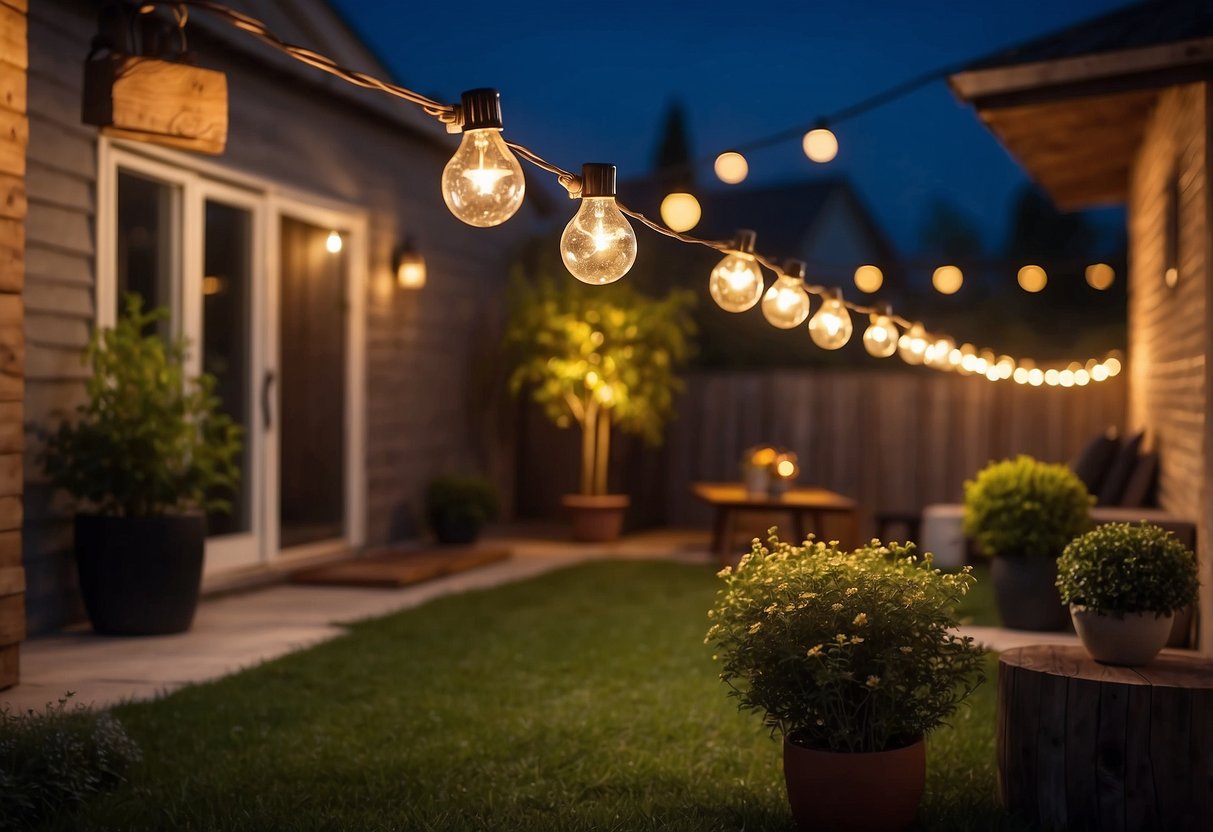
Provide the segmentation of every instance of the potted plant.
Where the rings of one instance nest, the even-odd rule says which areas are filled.
[[[167,342],[154,332],[167,310],[144,312],[138,295],[127,297],[125,312],[114,328],[94,330],[84,358],[93,371],[86,385],[87,401],[76,410],[76,419],[63,422],[47,439],[42,461],[51,482],[86,507],[75,516],[75,550],[82,598],[96,632],[117,635],[167,634],[187,630],[193,621],[201,580],[206,532],[205,512],[231,509],[223,495],[238,483],[242,430],[220,411],[212,375],[185,378],[186,347],[182,340]]]
[[[469,544],[477,540],[485,524],[496,517],[499,507],[496,488],[488,479],[480,476],[440,476],[431,481],[425,493],[426,518],[439,543],[450,545]]]
[[[506,344],[515,366],[509,384],[515,396],[526,389],[553,422],[562,428],[575,424],[581,429],[580,489],[562,500],[572,519],[574,540],[605,542],[619,537],[629,497],[610,493],[608,476],[612,428],[638,435],[653,445],[661,442],[663,426],[673,411],[674,395],[683,387],[675,372],[689,358],[694,327],[689,314],[694,295],[678,289],[661,299],[647,297],[625,284],[592,287],[573,281],[556,282],[544,277],[530,283],[516,276],[510,295]]]
[[[905,828],[913,819],[925,785],[925,736],[944,721],[983,679],[981,649],[956,632],[955,606],[975,581],[969,569],[951,575],[932,568],[930,556],[917,557],[913,545],[872,543],[850,553],[810,538],[802,546],[782,542],[773,529],[765,545],[757,541],[736,568],[720,572],[725,584],[708,616],[712,622],[705,641],[715,645],[723,679],[743,709],[761,712],[766,726],[783,737],[785,778],[792,812],[802,830],[893,830]]]
[[[1014,459],[990,463],[972,480],[964,483],[965,498],[963,528],[966,535],[973,539],[981,553],[992,558],[991,575],[997,608],[1005,626],[1016,629],[1042,631],[1065,629],[1070,620],[1056,589],[1056,561],[1069,541],[1090,527],[1090,508],[1094,501],[1081,481],[1066,465],[1042,463],[1025,454]]]
[[[1171,533],[1153,524],[1114,523],[1103,525],[1069,542],[1058,562],[1057,584],[1062,602],[1068,605],[1077,632],[1089,654],[1098,662],[1117,665],[1138,666],[1149,663],[1167,643],[1175,612],[1195,602],[1198,584],[1196,556]]]

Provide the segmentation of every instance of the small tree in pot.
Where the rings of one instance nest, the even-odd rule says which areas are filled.
[[[964,533],[973,539],[982,553],[993,558],[991,573],[997,606],[1004,625],[1017,629],[1043,631],[1065,629],[1070,619],[1056,590],[1056,561],[1069,541],[1090,527],[1090,508],[1094,501],[1081,481],[1066,465],[1042,463],[1024,454],[1015,459],[990,463],[974,480],[965,482]]]
[[[509,382],[515,396],[526,389],[551,420],[560,427],[579,425],[582,434],[579,494],[565,496],[564,504],[572,515],[575,540],[600,541],[618,538],[628,496],[607,493],[612,427],[638,435],[654,445],[661,441],[663,428],[672,413],[675,394],[683,388],[675,371],[691,356],[694,326],[689,314],[694,295],[686,291],[674,291],[661,300],[645,296],[625,284],[592,287],[570,280],[555,282],[543,276],[531,283],[516,275],[511,289],[506,344],[515,366]]]
[[[242,445],[240,427],[220,411],[212,376],[185,379],[186,346],[180,339],[167,343],[153,331],[167,310],[144,312],[138,295],[127,297],[125,312],[114,328],[94,331],[84,359],[93,372],[87,384],[88,400],[47,439],[43,460],[50,481],[91,510],[75,515],[75,547],[82,597],[97,633],[139,635],[182,632],[192,624],[201,581],[206,532],[205,511],[231,510],[223,493],[235,487],[239,478],[238,458]]]
[[[1117,523],[1103,525],[1071,541],[1059,559],[1057,585],[1063,603],[1068,604],[1078,633],[1091,657],[1103,663],[1133,666],[1148,664],[1165,645],[1172,629],[1173,613],[1194,603],[1198,585],[1196,556],[1173,535],[1156,525]]]

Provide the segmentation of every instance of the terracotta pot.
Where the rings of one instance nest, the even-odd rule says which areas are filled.
[[[794,819],[801,832],[895,832],[907,828],[913,820],[924,791],[926,774],[925,744],[922,739],[906,747],[874,753],[851,753],[814,750],[794,744],[784,738],[784,769],[789,801]]]
[[[1170,613],[1158,617],[1154,612],[1126,613],[1123,618],[1105,614],[1077,605],[1071,605],[1070,612],[1077,632],[1086,650],[1096,661],[1106,664],[1126,666],[1142,666],[1148,664],[1166,644],[1171,632],[1173,620]]]
[[[1008,557],[996,556],[991,563],[991,577],[999,616],[1004,626],[1013,629],[1035,631],[1055,631],[1068,629],[1070,618],[1056,588],[1057,564],[1055,559],[1042,557]]]
[[[580,542],[609,542],[617,540],[621,534],[625,512],[631,500],[627,495],[592,495],[570,494],[562,497],[562,502],[571,519],[573,540]]]

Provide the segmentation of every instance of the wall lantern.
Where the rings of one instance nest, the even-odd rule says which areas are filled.
[[[425,286],[427,275],[426,263],[424,258],[414,245],[410,238],[397,251],[394,258],[394,269],[398,286],[405,289],[419,289]]]

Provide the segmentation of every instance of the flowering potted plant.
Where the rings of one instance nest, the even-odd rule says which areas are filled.
[[[1091,657],[1106,664],[1137,666],[1149,663],[1165,645],[1172,629],[1173,613],[1194,603],[1198,584],[1196,557],[1173,534],[1154,524],[1115,523],[1102,525],[1070,542],[1058,562],[1057,585],[1062,601],[1068,605],[1078,634]]]
[[[773,529],[765,545],[757,541],[737,567],[720,572],[725,584],[708,616],[712,622],[705,641],[716,645],[722,678],[743,709],[760,712],[770,730],[783,736],[785,776],[792,812],[802,829],[902,829],[912,821],[925,785],[925,735],[941,724],[982,680],[982,652],[971,639],[957,634],[954,608],[975,581],[969,570],[949,575],[932,568],[930,556],[917,557],[913,545],[872,543],[851,553],[837,549],[837,544],[808,541],[798,546],[780,540]]]
[[[1070,620],[1056,590],[1057,559],[1068,542],[1090,527],[1090,506],[1095,502],[1080,479],[1066,465],[1042,463],[1025,454],[1014,459],[990,463],[971,481],[965,482],[964,533],[974,540],[980,552],[992,558],[991,575],[997,608],[1005,626],[1016,629],[1043,631],[1064,629]]]

